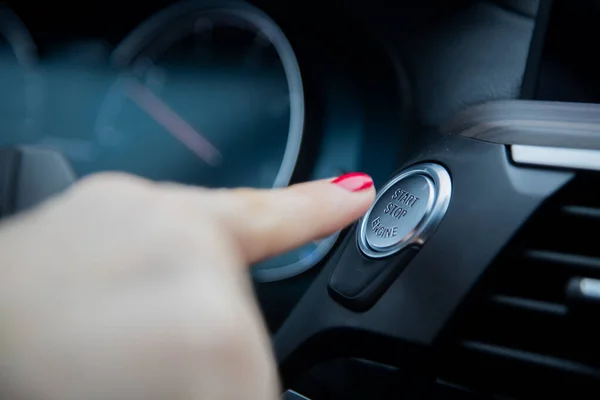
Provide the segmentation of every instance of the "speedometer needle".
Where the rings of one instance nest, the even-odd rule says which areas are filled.
[[[127,95],[133,102],[150,116],[190,150],[209,165],[216,166],[221,162],[222,156],[219,150],[174,111],[146,86],[134,80],[129,80],[126,85]]]

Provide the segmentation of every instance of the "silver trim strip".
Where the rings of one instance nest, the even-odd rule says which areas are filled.
[[[551,147],[520,145],[511,145],[511,152],[512,160],[516,163],[521,164],[551,167],[589,170],[600,171],[600,150],[582,149]]]

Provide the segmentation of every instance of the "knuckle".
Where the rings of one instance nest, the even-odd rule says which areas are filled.
[[[250,211],[256,213],[266,211],[270,208],[268,198],[262,193],[256,190],[245,188],[241,188],[237,189],[232,189],[232,193],[238,201],[239,206],[245,211]]]
[[[219,235],[220,231],[213,218],[192,200],[185,196],[172,195],[168,194],[164,195],[159,193],[153,199],[145,199],[147,207],[144,211],[144,223],[157,241],[161,248],[167,248],[174,252],[180,252],[182,256],[196,253],[198,248],[206,248]],[[211,232],[210,236],[205,232]]]
[[[122,209],[131,208],[137,212],[141,212],[150,204],[155,203],[157,197],[153,193],[153,186],[152,182],[136,176],[124,173],[110,172],[89,175],[78,181],[66,194],[66,199],[81,204],[91,203],[97,205],[99,201],[105,208],[105,212],[113,206]],[[133,208],[132,204],[137,204],[137,207]]]
[[[198,204],[194,201],[196,199],[183,195],[167,193],[163,193],[158,195],[152,205],[152,210],[151,214],[156,217],[155,222],[168,225],[166,227],[171,227],[180,233],[186,235],[197,231],[198,225],[208,221],[207,215]]]
[[[150,182],[137,176],[119,172],[103,172],[90,175],[78,181],[75,187],[76,190],[85,191],[111,190],[138,189],[148,187]]]

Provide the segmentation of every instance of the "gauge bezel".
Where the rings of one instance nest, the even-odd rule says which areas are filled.
[[[331,251],[338,239],[341,231],[339,231],[321,240],[317,246],[310,255],[300,258],[296,262],[275,268],[253,268],[252,273],[253,277],[256,281],[264,283],[278,281],[290,278],[307,271],[313,267],[324,257]],[[316,263],[311,260],[317,252],[321,255]]]
[[[189,0],[167,7],[144,22],[124,39],[111,54],[111,63],[115,68],[122,69],[132,64],[139,56],[147,45],[159,36],[160,32],[181,18],[190,19],[196,13],[198,18],[208,17],[212,15],[233,17],[254,27],[261,34],[270,41],[277,52],[287,80],[290,111],[290,118],[287,141],[280,167],[271,187],[284,187],[289,185],[297,163],[304,132],[305,109],[302,76],[298,62],[292,47],[284,33],[270,17],[259,9],[243,1]]]

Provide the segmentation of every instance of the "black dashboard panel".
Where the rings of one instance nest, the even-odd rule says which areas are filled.
[[[543,38],[537,46],[539,61],[535,66],[535,77],[531,83],[529,98],[537,100],[562,101],[585,103],[600,103],[600,82],[598,78],[598,58],[594,56],[591,41],[600,34],[597,21],[600,16],[600,9],[596,1],[574,0],[572,1],[555,1],[553,5],[548,11]]]
[[[448,321],[489,264],[526,219],[546,197],[558,189],[573,177],[572,173],[522,168],[510,164],[505,146],[452,136],[431,135],[432,142],[406,165],[426,161],[441,163],[450,171],[453,183],[452,199],[446,216],[435,234],[373,307],[362,313],[353,312],[335,302],[330,298],[326,288],[330,272],[345,251],[353,251],[355,246],[354,230],[348,236],[346,247],[337,252],[300,302],[294,311],[298,318],[287,321],[275,338],[279,360],[286,361],[300,355],[305,362],[309,354],[302,350],[294,351],[297,347],[312,340],[320,343],[313,356],[323,357],[327,352],[356,356],[355,352],[375,352],[379,357],[394,358],[394,354],[379,354],[378,343],[374,340],[371,348],[365,339],[359,349],[340,340],[336,334],[326,340],[313,336],[319,332],[334,332],[339,329],[341,337],[348,331],[366,329],[366,334],[397,339],[401,342],[429,346],[433,344]],[[395,363],[404,363],[400,354]],[[492,214],[502,218],[489,219]]]
[[[444,380],[485,393],[492,393],[520,398],[548,397],[560,393],[569,398],[580,398],[591,392],[597,392],[600,375],[598,368],[598,328],[593,316],[597,313],[596,302],[585,291],[586,283],[596,282],[599,277],[597,267],[597,242],[594,236],[579,235],[573,232],[595,232],[598,228],[597,208],[600,203],[600,198],[588,189],[597,184],[598,173],[579,172],[575,177],[546,200],[527,221],[494,260],[462,308],[448,325],[439,343],[441,350],[439,376]],[[460,364],[452,360],[463,360]]]

